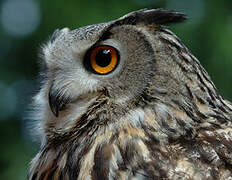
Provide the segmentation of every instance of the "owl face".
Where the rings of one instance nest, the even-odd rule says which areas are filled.
[[[139,28],[129,25],[110,27],[110,23],[106,23],[86,27],[71,31],[65,29],[61,30],[54,35],[52,39],[44,49],[44,52],[47,69],[47,77],[50,81],[51,85],[49,92],[51,109],[57,117],[60,109],[62,109],[67,102],[73,102],[79,98],[84,96],[93,94],[97,95],[100,91],[106,91],[113,101],[123,102],[135,97],[142,93],[152,74],[154,67],[154,52],[152,46],[142,32],[144,28]],[[61,102],[61,107],[54,107]]]

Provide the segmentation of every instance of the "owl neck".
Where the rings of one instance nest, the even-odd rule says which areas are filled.
[[[121,146],[127,146],[135,136],[139,139],[144,138],[145,134],[141,128],[144,117],[144,112],[142,109],[142,103],[137,100],[129,103],[126,107],[109,101],[107,96],[103,95],[97,99],[89,108],[85,114],[83,114],[74,127],[66,131],[61,132],[56,130],[52,131],[52,127],[48,133],[47,140],[44,144],[41,150],[37,155],[32,162],[30,173],[29,172],[30,179],[38,179],[41,177],[47,177],[48,179],[57,176],[64,176],[66,179],[72,177],[71,179],[89,179],[93,176],[99,179],[106,176],[105,172],[109,170],[109,162],[111,158],[111,154],[115,157],[114,161],[118,161],[122,155],[120,152],[120,148],[127,148]],[[99,169],[99,167],[104,167],[104,169]]]
[[[152,32],[155,38],[153,46],[156,51],[155,58],[155,74],[152,80],[152,91],[151,96],[157,99],[166,106],[174,107],[188,114],[194,121],[198,122],[213,118],[219,123],[232,120],[232,107],[230,103],[222,98],[218,93],[214,84],[208,74],[197,59],[196,59],[175,34],[164,28],[162,28],[158,31]]]

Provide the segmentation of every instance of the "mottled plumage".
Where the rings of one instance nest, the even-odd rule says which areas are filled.
[[[37,129],[41,136],[41,149],[31,163],[28,179],[32,180],[61,179],[69,180],[96,179],[201,179],[232,179],[232,104],[221,97],[218,93],[208,74],[199,62],[176,36],[163,25],[180,22],[185,19],[184,14],[158,9],[152,10],[142,10],[130,13],[115,21],[84,27],[71,31],[66,28],[55,32],[51,39],[43,48],[43,69],[41,73],[43,80],[40,91],[34,98],[34,118],[37,122]],[[91,48],[101,45],[109,45],[117,49],[119,53],[120,61],[115,70],[106,75],[95,74],[85,66],[86,55]]]

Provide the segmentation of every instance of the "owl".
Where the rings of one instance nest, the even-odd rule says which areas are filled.
[[[206,71],[175,34],[169,30],[165,25],[184,21],[186,16],[180,13],[161,9],[142,9],[128,14],[114,21],[83,27],[73,30],[66,28],[55,31],[48,42],[42,49],[41,76],[42,82],[38,93],[33,99],[33,118],[36,123],[34,134],[39,134],[41,145],[39,152],[31,161],[28,176],[28,180],[102,180],[106,179],[123,180],[140,179],[138,180],[155,179],[175,180],[180,179],[209,180],[218,179],[227,180],[232,178],[232,104],[219,95],[214,84]]]

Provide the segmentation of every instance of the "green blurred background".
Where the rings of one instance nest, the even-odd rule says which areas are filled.
[[[187,22],[169,27],[183,40],[186,45],[200,61],[209,73],[223,97],[232,100],[232,58],[231,54],[232,50],[231,44],[232,40],[232,0],[166,0],[97,0],[74,0],[64,1],[58,0],[54,1],[44,0],[1,0],[0,5],[0,109],[0,180],[25,180],[28,164],[38,150],[38,145],[32,139],[27,125],[29,120],[25,119],[28,106],[32,95],[38,91],[38,84],[36,80],[38,72],[38,54],[40,46],[46,41],[56,28],[68,27],[72,29],[87,25],[111,20],[119,17],[129,12],[142,8],[163,8],[180,11],[187,14],[189,18]]]

